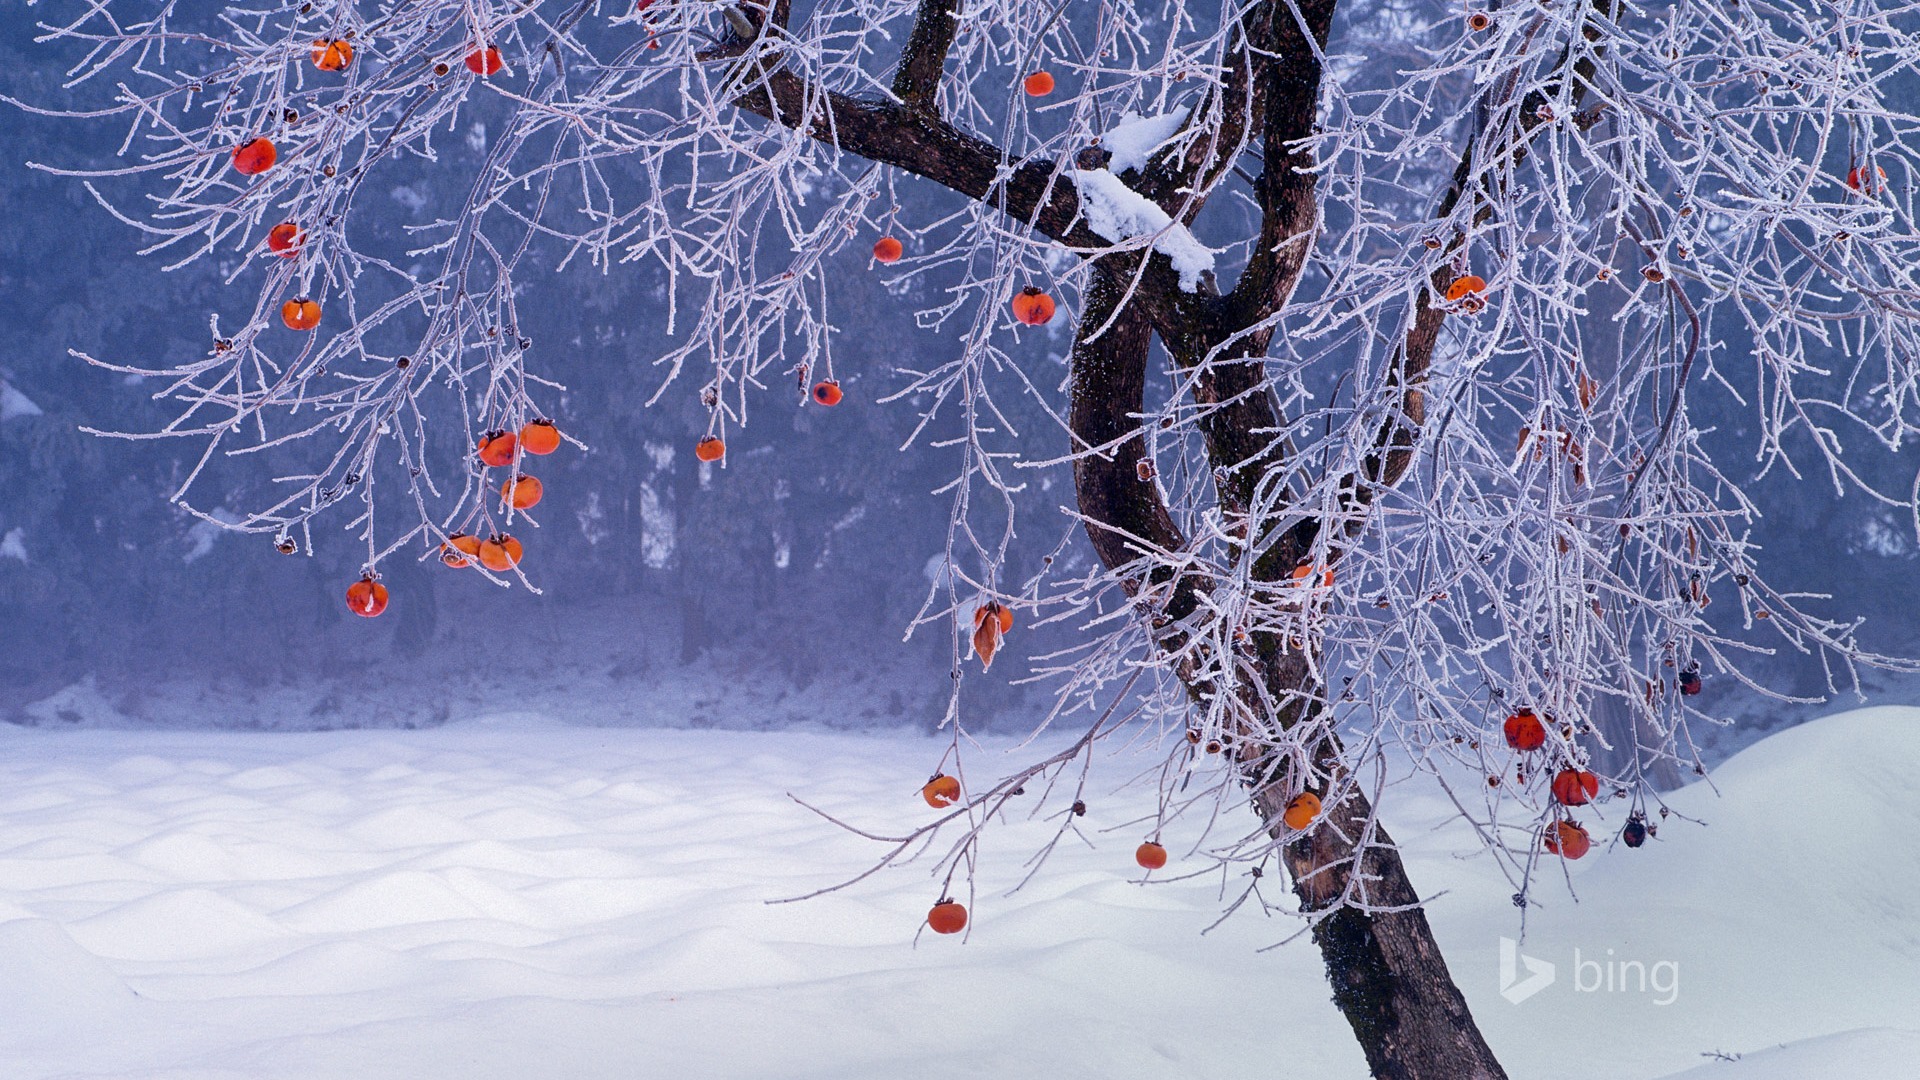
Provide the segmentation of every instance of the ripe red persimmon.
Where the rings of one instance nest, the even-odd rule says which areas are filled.
[[[526,474],[503,483],[501,490],[501,499],[517,510],[526,510],[538,504],[543,496],[543,484],[536,478]]]
[[[1467,274],[1456,278],[1449,286],[1446,293],[1447,300],[1451,302],[1460,300],[1484,292],[1486,285],[1485,280],[1477,275]]]
[[[561,444],[561,437],[556,427],[550,420],[536,419],[523,426],[518,435],[519,446],[529,455],[546,455],[555,452]]]
[[[1579,859],[1589,851],[1591,846],[1590,836],[1583,827],[1568,821],[1555,822],[1543,838],[1545,849],[1570,860]]]
[[[712,436],[708,436],[700,439],[695,448],[695,456],[699,461],[709,463],[721,460],[725,455],[725,445],[722,439]]]
[[[872,253],[875,260],[884,264],[890,264],[899,260],[904,252],[903,245],[901,241],[891,236],[885,236],[874,243]]]
[[[1507,717],[1504,724],[1504,734],[1509,747],[1525,752],[1539,749],[1546,741],[1545,727],[1533,710],[1523,708]]]
[[[480,544],[477,553],[478,560],[486,569],[498,573],[510,570],[522,559],[523,547],[520,541],[510,535],[504,534],[496,534]]]
[[[1578,806],[1587,804],[1598,794],[1598,777],[1592,772],[1580,769],[1566,768],[1557,773],[1551,783],[1551,792],[1555,800],[1566,806]]]
[[[282,306],[281,313],[285,325],[292,330],[301,331],[311,330],[317,326],[321,317],[321,304],[307,297],[287,300]]]
[[[502,467],[512,463],[518,441],[512,432],[501,430],[494,430],[482,435],[477,444],[476,455],[483,464],[492,467]]]
[[[282,222],[269,230],[266,243],[269,250],[278,254],[283,258],[295,258],[304,240],[302,230],[294,222]]]
[[[370,618],[380,615],[388,606],[389,596],[388,588],[369,575],[349,587],[346,592],[347,606],[357,615]]]
[[[1864,195],[1873,195],[1878,187],[1886,182],[1887,175],[1884,169],[1876,165],[1870,173],[1865,165],[1852,167],[1847,176],[1847,186],[1855,192]]]
[[[1045,292],[1035,286],[1028,286],[1012,298],[1011,306],[1014,317],[1023,324],[1038,326],[1050,322],[1054,316],[1056,309],[1055,301]]]
[[[1301,582],[1311,585],[1317,569],[1310,560],[1302,560],[1291,573],[1291,579],[1296,582]],[[1335,570],[1328,568],[1319,574],[1323,587],[1331,587],[1335,580]]]
[[[251,176],[266,172],[273,167],[277,159],[277,151],[273,141],[264,137],[259,137],[233,149],[231,156],[233,168],[242,175]]]
[[[944,900],[931,909],[927,918],[927,924],[935,933],[942,934],[957,933],[966,927],[968,915],[965,907],[956,901]]]
[[[499,72],[504,65],[498,47],[488,46],[485,48],[472,51],[465,57],[465,65],[471,72],[482,77],[488,77]]]
[[[924,800],[931,808],[942,809],[948,807],[960,797],[961,789],[958,779],[949,775],[937,773],[922,787],[921,793]]]
[[[354,49],[350,42],[341,39],[315,41],[312,47],[312,61],[319,70],[332,72],[342,70],[351,64],[354,54]]]
[[[465,533],[450,534],[441,547],[439,558],[446,566],[457,569],[468,567],[477,557],[482,543],[478,538]]]
[[[816,383],[812,389],[812,397],[815,402],[823,406],[831,407],[840,403],[843,398],[843,393],[837,380],[828,379]]]
[[[1139,845],[1135,852],[1136,863],[1147,870],[1155,870],[1164,867],[1168,860],[1168,854],[1164,846],[1157,842],[1149,841]]]
[[[1024,90],[1027,95],[1033,97],[1041,97],[1050,94],[1055,88],[1055,79],[1048,71],[1037,71],[1026,77],[1023,83]]]

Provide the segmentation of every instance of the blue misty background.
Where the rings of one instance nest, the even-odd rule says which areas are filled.
[[[751,426],[731,434],[729,468],[704,483],[689,451],[706,420],[688,380],[651,406],[664,327],[659,276],[642,266],[529,275],[522,303],[535,366],[569,386],[553,413],[591,452],[568,448],[539,466],[548,490],[526,564],[543,593],[499,589],[428,560],[394,559],[381,566],[396,599],[382,619],[353,618],[340,599],[364,557],[339,514],[315,532],[315,550],[283,557],[267,537],[220,533],[168,504],[199,447],[187,441],[104,441],[78,426],[153,431],[172,416],[147,385],[75,361],[67,350],[157,367],[205,354],[211,312],[233,320],[251,305],[254,276],[206,260],[170,273],[135,252],[142,238],[93,204],[79,182],[27,169],[28,160],[83,166],[110,163],[121,133],[117,127],[4,112],[0,118],[0,622],[0,720],[37,725],[153,724],[318,728],[433,725],[469,715],[526,709],[578,722],[931,727],[946,711],[957,647],[939,626],[901,640],[928,595],[932,561],[944,551],[951,497],[934,493],[959,467],[958,449],[901,450],[925,402],[876,403],[903,385],[896,371],[952,344],[912,324],[920,294],[890,295],[855,242],[836,265],[836,367],[848,400],[833,411],[802,405],[796,387],[775,386],[756,403]],[[1823,610],[1868,616],[1867,643],[1886,652],[1920,651],[1913,525],[1902,513],[1778,472],[1751,487],[1764,508],[1765,563],[1781,588],[1835,594]],[[1064,642],[1065,629],[1016,634],[990,677],[967,676],[967,716],[976,725],[1018,728],[1042,714],[1045,690],[1016,685],[1032,654]],[[1024,580],[1075,530],[1056,509],[1072,500],[1066,471],[1031,474],[1006,580]],[[59,59],[30,41],[34,10],[0,10],[0,92],[42,104],[61,100]],[[1700,701],[1743,723],[1718,737],[1721,752],[1830,707],[1768,703],[1720,678]],[[355,227],[386,232],[433,219],[431,177],[396,178]],[[1694,396],[1698,416],[1730,450],[1729,475],[1751,476],[1747,407],[1708,387]],[[1064,319],[1050,341],[1029,336],[1018,354],[1043,389],[1060,382]],[[1770,663],[1778,688],[1809,697],[1825,690],[1818,662],[1785,654]],[[265,501],[261,471],[230,468],[216,475],[233,507]],[[1907,491],[1914,463],[1871,453],[1862,467],[1889,491]],[[903,185],[904,217],[930,219],[952,207],[937,191]],[[1032,403],[1012,402],[1037,437],[1066,441]],[[1910,683],[1868,675],[1881,701],[1913,701]],[[1075,537],[1058,568],[1084,567],[1088,556]],[[444,165],[459,167],[460,143],[450,139]]]

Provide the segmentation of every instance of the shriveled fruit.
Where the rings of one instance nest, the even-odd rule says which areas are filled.
[[[983,670],[989,669],[999,646],[1001,637],[1013,627],[1013,614],[1010,608],[995,601],[989,601],[975,610],[974,617],[974,629],[971,640],[975,654],[982,660]]]
[[[1623,842],[1630,848],[1639,848],[1645,843],[1648,833],[1647,827],[1642,819],[1636,816],[1628,821],[1622,831],[1621,837]]]

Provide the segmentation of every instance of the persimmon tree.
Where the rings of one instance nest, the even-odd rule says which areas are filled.
[[[43,36],[71,57],[70,100],[16,104],[126,127],[120,163],[77,175],[169,265],[214,259],[247,305],[214,324],[205,356],[85,359],[151,380],[179,417],[154,437],[195,440],[203,450],[176,497],[227,526],[299,548],[330,518],[366,550],[366,567],[434,556],[451,537],[527,532],[501,489],[529,465],[523,452],[481,460],[489,436],[547,418],[579,350],[538,347],[518,329],[532,274],[576,262],[660,277],[665,332],[649,380],[706,405],[719,484],[727,436],[834,377],[835,267],[876,241],[874,272],[925,289],[892,389],[925,413],[925,450],[955,456],[947,568],[921,616],[988,661],[1010,616],[1079,628],[1084,645],[1038,663],[1060,688],[1051,724],[1088,718],[1070,748],[993,782],[969,782],[945,817],[895,842],[902,853],[944,834],[938,873],[950,888],[971,878],[981,831],[1036,788],[1069,795],[1104,738],[1145,729],[1165,740],[1161,821],[1222,800],[1252,805],[1253,828],[1217,819],[1203,854],[1249,879],[1278,863],[1375,1075],[1453,1080],[1504,1075],[1448,973],[1379,808],[1408,765],[1446,787],[1514,885],[1519,906],[1604,824],[1637,843],[1657,827],[1655,770],[1701,766],[1692,736],[1703,677],[1765,685],[1765,658],[1784,648],[1822,656],[1839,689],[1867,662],[1854,625],[1763,579],[1754,566],[1753,505],[1690,404],[1713,393],[1743,412],[1760,469],[1804,470],[1911,514],[1913,490],[1879,490],[1856,455],[1899,450],[1916,431],[1920,240],[1913,213],[1919,7],[1903,0],[1545,1],[1458,8],[1377,0],[819,0],[404,0],[206,5],[99,0],[47,5]],[[1008,581],[1007,552],[1025,487],[1051,469],[1072,475],[1071,517],[1098,558]],[[366,224],[381,186],[408,182],[443,197],[437,219],[394,237]],[[194,501],[201,486],[249,467],[271,472],[277,494],[220,516]],[[538,537],[526,537],[527,563],[485,559],[461,572],[505,584],[537,578]],[[966,745],[957,677],[949,771]],[[1049,421],[1014,425],[1015,400]]]

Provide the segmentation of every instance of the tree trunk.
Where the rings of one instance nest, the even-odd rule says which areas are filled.
[[[1373,817],[1371,802],[1355,789],[1331,804],[1311,832],[1285,845],[1283,859],[1304,913],[1320,913],[1311,934],[1323,955],[1336,1004],[1354,1029],[1373,1075],[1384,1080],[1503,1080],[1506,1075],[1479,1031],[1445,963],[1392,841]],[[1153,330],[1147,318],[1131,304],[1121,309],[1126,287],[1115,273],[1098,270],[1089,286],[1072,359],[1070,425],[1078,449],[1110,447],[1075,460],[1076,492],[1089,537],[1105,564],[1123,574],[1136,597],[1151,586],[1154,608],[1141,613],[1162,628],[1162,642],[1172,650],[1184,643],[1182,621],[1195,612],[1203,581],[1174,581],[1165,567],[1146,573],[1143,556],[1185,545],[1144,462],[1146,446],[1138,431]],[[1279,710],[1303,710],[1307,664],[1265,642],[1254,660]],[[1265,826],[1277,840],[1287,834],[1282,819],[1289,791],[1263,759],[1241,760],[1241,773]],[[1323,774],[1336,775],[1339,748],[1330,742],[1318,751]],[[1189,664],[1177,666],[1197,700],[1211,696],[1212,688],[1197,685]],[[1262,716],[1274,731],[1289,725],[1286,717]],[[1351,886],[1360,905],[1345,901]]]

